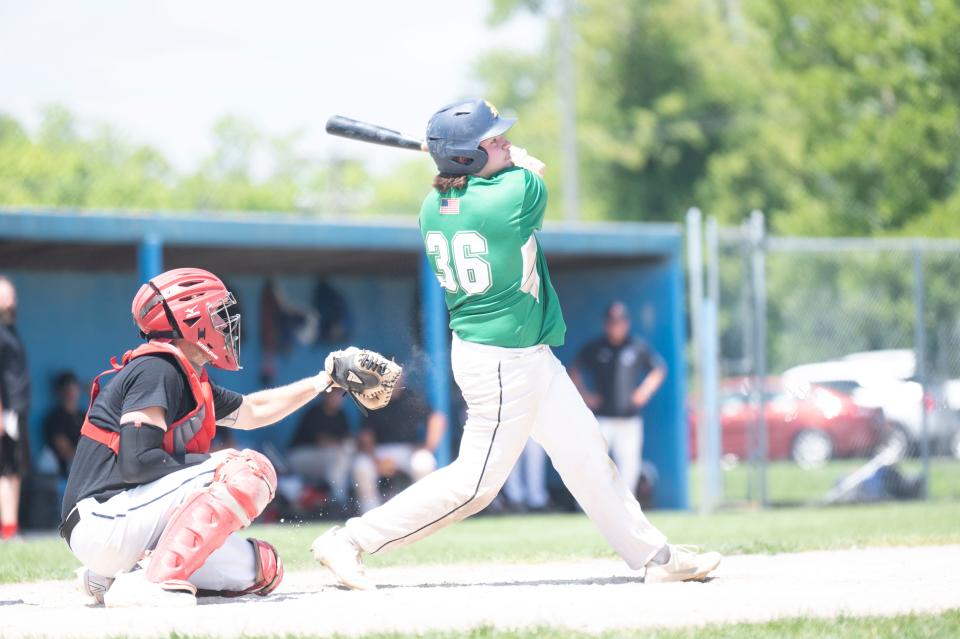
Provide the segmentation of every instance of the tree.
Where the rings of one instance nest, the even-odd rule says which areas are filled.
[[[388,174],[373,180],[371,200],[365,208],[367,212],[378,214],[392,214],[418,216],[425,196],[429,190],[436,172],[436,167],[428,157],[419,157],[397,165]]]
[[[178,174],[161,152],[151,147],[130,145],[113,127],[81,122],[66,109],[56,106],[45,109],[37,134],[33,135],[11,117],[0,115],[0,204],[11,206],[32,206],[145,209],[292,211],[301,210],[319,211],[331,199],[316,192],[326,193],[332,186],[320,177],[331,172],[320,162],[306,157],[298,151],[299,131],[274,139],[262,134],[251,123],[235,118],[222,118],[214,128],[214,152],[189,175]],[[366,183],[366,172],[357,164],[351,171],[363,174],[352,182]],[[358,211],[364,200],[345,212]]]
[[[778,0],[752,4],[751,15],[771,47],[772,83],[768,92],[789,108],[788,121],[801,144],[793,168],[802,181],[790,185],[795,194],[780,207],[770,207],[774,228],[784,233],[857,235],[899,233],[922,227],[924,219],[945,209],[956,211],[956,172],[960,155],[960,132],[956,125],[960,111],[957,102],[960,74],[957,56],[960,51],[960,13],[952,1],[858,0],[846,2]],[[763,119],[775,122],[779,111],[767,108]],[[761,149],[772,147],[769,135],[759,140]],[[956,221],[943,229],[960,230]]]
[[[0,203],[13,206],[111,207],[150,208],[164,205],[168,201],[173,175],[169,165],[159,152],[149,147],[133,147],[122,142],[117,134],[108,127],[100,127],[91,134],[85,134],[74,116],[60,106],[45,109],[37,135],[32,139],[25,129],[10,117],[0,117]]]
[[[762,74],[747,48],[736,43],[717,12],[705,11],[702,0],[651,0],[610,3],[599,0],[580,0],[573,19],[578,36],[576,45],[577,105],[583,200],[588,217],[657,220],[678,220],[697,200],[697,186],[706,177],[712,156],[735,143],[742,121],[756,112]],[[559,130],[554,68],[557,33],[553,28],[543,56],[516,57],[515,63],[524,67],[524,72],[503,73],[502,55],[484,60],[478,68],[496,100],[517,99],[523,127],[514,137],[530,136],[546,142],[532,151],[560,161]],[[494,17],[504,19],[522,7],[544,12],[548,8],[542,3],[501,2],[495,4]],[[512,86],[504,86],[503,76],[516,78]]]
[[[700,0],[626,0],[620,3],[580,0],[576,4],[577,104],[583,199],[589,217],[680,220],[687,207],[694,204],[728,222],[740,221],[753,207],[764,210],[773,229],[782,233],[841,235],[960,232],[960,197],[956,189],[960,160],[960,12],[950,0],[754,0],[743,3],[743,24],[732,30],[714,4]],[[560,158],[554,67],[557,34],[552,26],[543,51],[533,55],[501,52],[483,59],[477,70],[491,97],[507,106],[514,103],[524,123],[513,136],[544,144],[533,149],[557,164]],[[549,21],[553,4],[542,0],[494,0],[491,18],[497,24],[526,9]]]

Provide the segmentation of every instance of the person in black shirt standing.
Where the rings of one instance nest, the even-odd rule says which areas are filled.
[[[0,276],[0,539],[6,540],[15,537],[20,529],[18,515],[22,477],[29,469],[29,439],[27,415],[30,403],[30,383],[24,347],[15,327],[17,304],[16,291],[11,281],[4,276]]]
[[[405,473],[415,482],[433,472],[437,465],[435,451],[443,436],[447,424],[445,416],[440,412],[432,410],[423,395],[414,389],[403,387],[402,375],[394,391],[391,402],[385,409],[367,415],[358,438],[359,453],[355,458],[353,470],[361,512],[366,512],[380,505],[383,500],[377,489],[378,477],[392,477],[399,471]]]
[[[343,393],[327,393],[306,412],[301,419],[290,445],[288,457],[292,471],[311,482],[323,481],[330,487],[332,500],[342,507],[346,507],[349,490],[350,468],[355,447],[351,438],[346,417],[342,409]]]
[[[625,305],[617,300],[606,309],[603,336],[585,345],[580,351],[570,372],[571,377],[587,404],[597,417],[600,429],[610,448],[612,456],[628,486],[636,492],[642,464],[643,423],[639,413],[662,384],[666,374],[666,364],[642,339],[630,336],[630,319]],[[591,383],[587,384],[583,374],[587,372]]]
[[[86,569],[82,575],[87,592],[110,607],[150,605],[195,605],[197,590],[223,595],[270,594],[280,583],[284,570],[275,549],[265,541],[245,538],[235,533],[250,524],[274,497],[278,479],[267,457],[253,450],[226,449],[208,454],[217,426],[250,430],[273,424],[333,386],[329,370],[350,368],[354,359],[332,352],[320,373],[285,386],[241,396],[209,381],[204,365],[238,371],[240,317],[232,312],[236,301],[217,276],[204,270],[187,268],[163,272],[142,286],[132,302],[133,320],[147,342],[127,353],[93,381],[90,404],[67,483],[62,509],[61,535]],[[100,387],[106,374],[112,374],[107,385]]]
[[[53,382],[53,388],[57,403],[46,416],[43,426],[45,441],[57,460],[61,477],[66,478],[75,454],[84,418],[84,414],[79,405],[81,387],[74,372],[66,371],[57,375]]]

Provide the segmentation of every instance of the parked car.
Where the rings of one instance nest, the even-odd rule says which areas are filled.
[[[788,383],[781,378],[769,377],[764,392],[764,415],[766,422],[768,459],[791,459],[803,465],[819,465],[832,458],[870,454],[885,438],[885,421],[882,409],[859,406],[848,394],[806,382]],[[752,400],[752,379],[747,376],[724,379],[720,387],[721,448],[723,453],[747,460],[756,449],[755,432],[757,409]],[[691,411],[691,451],[696,452],[696,421]]]
[[[905,452],[915,452],[921,439],[925,418],[932,452],[948,450],[957,431],[956,413],[948,409],[944,399],[938,399],[942,385],[929,384],[927,389],[914,379],[915,361],[913,352],[907,348],[853,353],[836,360],[800,365],[784,371],[782,377],[790,383],[813,383],[847,393],[861,406],[882,408],[890,427],[889,444]]]

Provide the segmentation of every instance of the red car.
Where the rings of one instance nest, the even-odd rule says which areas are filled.
[[[858,406],[850,396],[824,387],[808,384],[785,386],[778,377],[769,377],[766,384],[764,404],[768,446],[768,459],[792,459],[800,464],[817,465],[832,458],[871,453],[884,438],[885,421],[882,409]],[[751,396],[752,379],[747,376],[722,380],[720,388],[720,417],[723,454],[731,454],[741,459],[749,459],[756,446],[754,432],[757,415]],[[692,457],[697,454],[695,415],[690,411],[690,448]]]

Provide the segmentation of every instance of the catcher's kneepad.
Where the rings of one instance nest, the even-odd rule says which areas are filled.
[[[213,491],[226,490],[236,503],[241,507],[246,518],[244,526],[249,525],[250,521],[259,515],[274,497],[277,485],[276,472],[271,463],[265,456],[256,451],[246,449],[237,453],[229,453],[215,471],[214,481],[209,488]]]
[[[187,580],[227,538],[231,534],[249,525],[274,497],[277,481],[275,471],[267,458],[256,451],[246,450],[238,452],[232,451],[226,454],[216,470],[211,484],[192,493],[174,512],[167,524],[152,555],[146,574],[149,581]]]
[[[384,407],[389,403],[394,389],[402,371],[402,366],[373,351],[359,349],[354,346],[344,350],[330,353],[325,360],[325,369],[335,384],[348,392],[363,409],[376,410]]]

